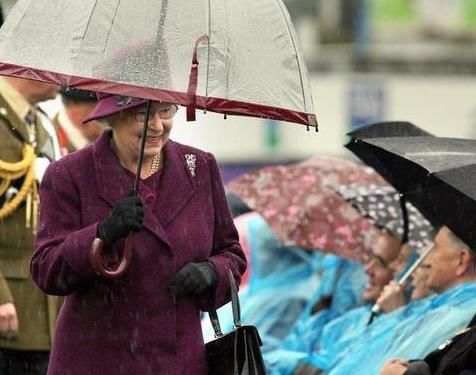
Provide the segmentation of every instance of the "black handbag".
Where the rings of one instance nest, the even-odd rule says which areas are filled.
[[[248,325],[241,325],[240,309],[236,283],[230,270],[229,276],[230,280],[232,304],[234,326],[234,330],[227,334],[222,334],[217,314],[215,310],[209,312],[209,317],[215,333],[215,339],[206,344],[206,350],[209,375],[265,375],[266,372],[260,347],[262,342],[256,327]]]

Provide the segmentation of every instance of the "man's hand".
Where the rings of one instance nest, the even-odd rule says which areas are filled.
[[[408,362],[404,360],[400,359],[392,359],[388,361],[387,362],[382,369],[379,375],[403,375],[407,369],[408,365]]]
[[[392,281],[384,287],[379,297],[376,302],[381,308],[383,312],[387,313],[392,311],[406,304],[407,302],[403,292],[403,288],[397,281]]]
[[[18,332],[18,328],[19,324],[15,307],[13,303],[7,303],[0,305],[0,336],[8,338],[14,337]]]

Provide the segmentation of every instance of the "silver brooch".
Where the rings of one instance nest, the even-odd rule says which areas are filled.
[[[138,102],[142,101],[142,99],[126,96],[118,96],[116,102],[118,106],[125,106]]]
[[[196,156],[193,154],[185,154],[186,163],[191,175],[194,177],[196,176],[195,170],[196,168]]]

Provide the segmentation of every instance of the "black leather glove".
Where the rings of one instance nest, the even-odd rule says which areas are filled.
[[[213,265],[209,262],[203,262],[201,263],[187,263],[175,274],[170,285],[170,289],[175,296],[187,294],[192,294],[197,295],[210,288],[216,286],[218,279],[217,273]]]
[[[102,222],[98,226],[98,237],[104,240],[106,244],[111,245],[120,238],[125,237],[131,231],[139,231],[142,227],[143,223],[144,211],[143,203],[140,197],[136,196],[120,199],[113,208],[109,216]]]

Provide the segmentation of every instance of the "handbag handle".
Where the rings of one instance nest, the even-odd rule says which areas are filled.
[[[220,324],[217,312],[216,310],[212,310],[208,312],[210,321],[214,330],[215,335],[215,339],[216,338],[223,336],[223,333],[222,333]]]
[[[235,281],[233,274],[230,269],[228,274],[230,285],[231,293],[231,297],[233,316],[234,327],[236,328],[241,327],[241,312],[238,294],[238,288]]]
[[[235,328],[241,327],[241,314],[238,293],[238,289],[232,272],[230,269],[228,274],[230,285],[231,299],[233,315],[233,323]],[[223,336],[223,332],[222,332],[217,312],[216,310],[212,310],[208,312],[210,321],[214,330],[215,338]]]

